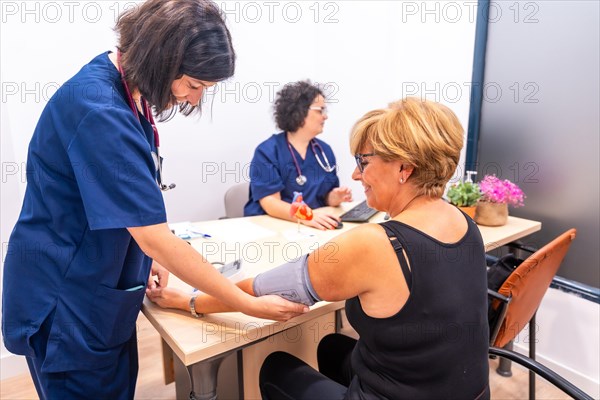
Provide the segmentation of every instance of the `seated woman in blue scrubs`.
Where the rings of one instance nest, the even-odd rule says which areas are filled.
[[[169,230],[161,191],[174,187],[163,184],[158,153],[158,133],[154,124],[153,114],[165,121],[178,110],[186,116],[199,109],[204,89],[234,75],[235,57],[230,35],[219,8],[208,0],[148,0],[120,15],[116,28],[119,40],[117,53],[107,52],[96,57],[60,88],[45,107],[30,142],[27,161],[28,181],[21,213],[9,241],[3,273],[2,330],[5,346],[11,352],[25,356],[40,399],[133,399],[138,368],[136,321],[146,289],[166,286],[169,270],[192,285],[249,314],[265,318],[285,320],[303,312],[307,307],[273,296],[264,300],[248,295],[220,275],[206,259]]]
[[[339,217],[317,210],[325,206],[338,206],[343,202],[352,200],[351,190],[346,187],[339,187],[339,180],[336,173],[336,159],[330,146],[315,137],[323,132],[324,123],[328,119],[324,93],[317,87],[306,80],[285,85],[283,89],[277,93],[275,104],[275,118],[277,125],[282,132],[273,135],[257,147],[250,168],[250,189],[249,200],[244,209],[244,216],[267,215],[296,222],[289,214],[290,205],[296,192],[302,192],[304,202],[314,209],[314,218],[310,221],[300,221],[304,224],[320,229],[335,229],[339,221]]]

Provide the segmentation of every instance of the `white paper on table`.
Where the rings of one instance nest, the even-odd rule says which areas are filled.
[[[251,242],[268,237],[275,236],[277,233],[271,230],[265,228],[251,221],[241,218],[237,218],[233,219],[226,219],[218,221],[218,224],[212,225],[208,223],[205,225],[201,223],[197,224],[198,229],[204,233],[208,234],[216,241],[239,242]]]
[[[316,236],[316,235],[305,228],[300,228],[300,230],[296,229],[292,229],[283,231],[282,234],[288,241],[294,242],[303,240]]]
[[[183,235],[188,232],[187,231],[188,228],[191,227],[191,222],[187,221],[183,221],[185,222],[174,223],[170,223],[168,224],[169,228],[175,235],[179,236]]]
[[[195,230],[191,222],[185,221],[186,222],[174,223],[170,223],[169,228],[175,235],[182,239],[187,240],[197,238],[206,237],[203,233]]]

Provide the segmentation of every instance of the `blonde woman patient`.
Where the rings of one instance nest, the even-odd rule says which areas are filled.
[[[380,224],[364,224],[334,238],[329,244],[305,256],[238,284],[245,291],[253,295],[277,294],[282,282],[301,293],[305,293],[304,304],[311,305],[318,301],[346,301],[345,309],[350,323],[361,337],[357,340],[338,334],[327,335],[319,344],[317,355],[319,367],[318,371],[290,354],[275,351],[265,361],[260,372],[260,387],[264,399],[348,399],[409,399],[438,398],[489,399],[488,374],[488,354],[487,291],[483,241],[477,227],[471,219],[441,198],[446,184],[456,171],[463,142],[464,130],[455,114],[443,104],[412,98],[406,98],[365,114],[352,128],[350,147],[357,163],[351,177],[361,183],[369,206],[389,214],[392,219]],[[170,288],[160,288],[147,292],[150,299],[161,306],[187,310],[190,295]],[[234,311],[211,296],[201,296],[196,299],[195,308],[203,313]],[[337,251],[331,258],[315,256],[330,249]]]

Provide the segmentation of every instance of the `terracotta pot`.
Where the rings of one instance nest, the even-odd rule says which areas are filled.
[[[476,208],[476,206],[470,206],[468,207],[459,207],[460,211],[461,210],[466,214],[473,219],[475,218]]]
[[[508,214],[508,205],[501,203],[481,202],[481,201],[477,203],[475,217],[474,219],[477,224],[488,226],[499,226],[507,224]]]

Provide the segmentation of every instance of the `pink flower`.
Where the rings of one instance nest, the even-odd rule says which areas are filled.
[[[506,179],[505,180],[501,180],[494,175],[486,175],[483,180],[479,183],[482,194],[481,201],[485,201],[495,203],[503,203],[511,205],[515,207],[520,207],[524,205],[525,196],[522,190],[514,183]]]

